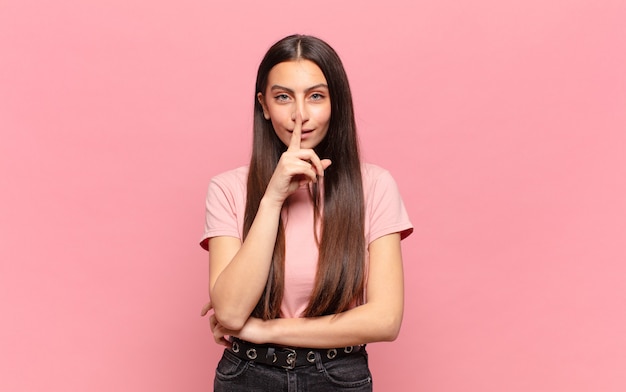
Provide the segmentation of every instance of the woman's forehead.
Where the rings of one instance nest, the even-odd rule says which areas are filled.
[[[272,88],[272,86],[277,85],[293,89],[309,88],[314,85],[327,84],[326,79],[321,69],[313,61],[302,59],[282,62],[274,66],[270,71],[268,78],[268,88]]]

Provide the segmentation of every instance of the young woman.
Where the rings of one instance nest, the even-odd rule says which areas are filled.
[[[372,385],[365,347],[365,343],[394,340],[399,332],[403,311],[403,277],[400,241],[413,231],[394,180],[386,170],[360,162],[351,94],[346,74],[337,53],[322,40],[310,36],[294,35],[280,40],[269,49],[259,66],[256,83],[252,158],[249,165],[216,176],[210,183],[207,196],[205,230],[201,245],[209,251],[210,302],[202,311],[203,315],[213,308],[210,323],[215,341],[227,347],[216,370],[215,391],[371,391]]]

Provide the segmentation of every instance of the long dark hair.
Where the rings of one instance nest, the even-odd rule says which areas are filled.
[[[314,62],[322,71],[327,81],[331,104],[331,114],[328,131],[325,137],[315,149],[319,157],[332,159],[332,165],[324,172],[322,197],[316,185],[312,189],[316,221],[321,218],[321,237],[319,241],[318,268],[311,297],[303,316],[308,317],[339,313],[363,302],[365,278],[364,198],[358,145],[351,92],[345,70],[337,53],[325,42],[315,37],[303,35],[291,35],[277,42],[269,49],[258,68],[255,91],[253,146],[247,183],[247,198],[244,222],[244,238],[248,234],[267,186],[281,155],[287,149],[277,136],[270,121],[264,118],[262,107],[257,98],[258,93],[265,93],[269,73],[274,66],[282,62],[303,59]],[[270,271],[265,289],[252,315],[264,319],[279,318],[284,289],[285,247],[284,225],[280,221]],[[323,214],[319,212],[319,205],[323,205]]]

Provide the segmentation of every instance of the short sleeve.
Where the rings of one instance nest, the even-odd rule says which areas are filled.
[[[399,191],[397,184],[389,172],[374,165],[369,165],[366,175],[367,179],[364,183],[366,191],[366,226],[367,240],[368,244],[376,239],[388,234],[395,233],[400,233],[402,239],[406,238],[414,231]]]
[[[205,213],[204,232],[199,244],[206,250],[208,250],[208,239],[218,236],[228,236],[241,238],[241,228],[243,221],[243,211],[242,203],[245,208],[245,200],[241,199],[245,196],[245,192],[242,196],[242,187],[235,181],[227,176],[222,175],[214,178],[209,182],[205,204]]]

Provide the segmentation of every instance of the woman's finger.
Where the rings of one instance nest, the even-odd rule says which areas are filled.
[[[204,316],[208,313],[211,308],[212,310],[212,304],[210,300],[203,306],[200,316]]]
[[[330,165],[331,161],[327,159],[321,160],[314,150],[310,149],[306,149],[298,151],[297,155],[299,159],[308,163],[312,166],[314,171],[317,176],[324,177],[324,170]]]
[[[213,336],[214,341],[218,344],[223,345],[228,347],[232,344],[227,338],[227,336],[231,336],[233,332],[223,328],[218,322],[212,322],[212,328],[211,328]]]
[[[296,113],[295,125],[291,136],[290,143],[288,147],[288,151],[296,151],[300,150],[301,143],[302,127],[302,119],[300,113]]]

